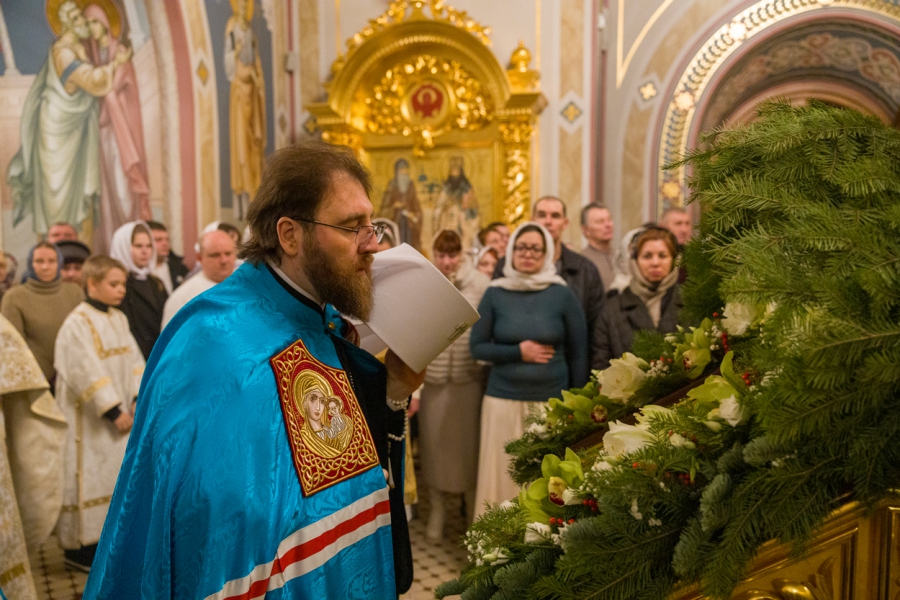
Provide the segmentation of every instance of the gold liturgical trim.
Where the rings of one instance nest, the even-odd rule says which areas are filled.
[[[270,360],[275,375],[294,463],[304,496],[309,496],[380,464],[372,437],[346,373],[342,370],[329,367],[313,357],[299,340]]]
[[[61,512],[66,513],[78,512],[79,510],[83,510],[99,506],[105,505],[110,503],[113,496],[110,495],[88,500],[79,505],[64,505],[61,510]]]
[[[110,349],[105,348],[98,332],[94,326],[90,318],[85,315],[81,315],[87,323],[91,331],[92,339],[97,354],[101,360],[114,356],[126,354],[132,349],[128,346],[109,348]]]

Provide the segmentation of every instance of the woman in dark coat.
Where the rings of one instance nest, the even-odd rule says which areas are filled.
[[[603,369],[608,368],[610,359],[619,358],[622,354],[631,350],[635,330],[654,330],[664,333],[674,332],[678,323],[678,315],[682,305],[676,260],[678,245],[676,239],[668,230],[652,225],[634,237],[630,262],[631,283],[621,292],[607,298],[601,316],[596,322],[593,337],[593,369]]]
[[[149,226],[144,221],[135,221],[124,225],[115,232],[111,246],[111,256],[125,265],[128,270],[125,298],[119,308],[127,316],[130,329],[146,361],[161,331],[164,305],[168,295],[161,280],[150,273],[156,264],[156,252]]]

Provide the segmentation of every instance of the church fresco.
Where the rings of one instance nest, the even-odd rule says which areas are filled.
[[[47,0],[43,2],[4,3],[1,17],[10,35],[0,46],[0,179],[0,245],[21,260],[56,220],[74,223],[81,238],[99,252],[107,252],[112,234],[120,224],[136,219],[156,219],[171,225],[176,250],[192,248],[199,229],[211,219],[242,220],[259,183],[264,155],[275,148],[272,105],[273,3],[248,0],[208,0],[198,6],[128,0]]]

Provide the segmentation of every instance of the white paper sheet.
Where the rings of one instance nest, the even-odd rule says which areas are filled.
[[[406,243],[397,247],[375,254],[372,270],[374,286],[374,308],[370,319],[366,324],[373,334],[396,353],[400,359],[416,372],[420,372],[444,350],[479,319],[478,313],[447,278],[419,252]],[[367,345],[378,346],[371,339]]]

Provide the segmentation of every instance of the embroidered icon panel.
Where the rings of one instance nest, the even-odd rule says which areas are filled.
[[[305,498],[379,464],[374,442],[346,373],[342,370],[329,367],[313,357],[302,342],[300,339],[270,360],[275,375],[294,462]]]

